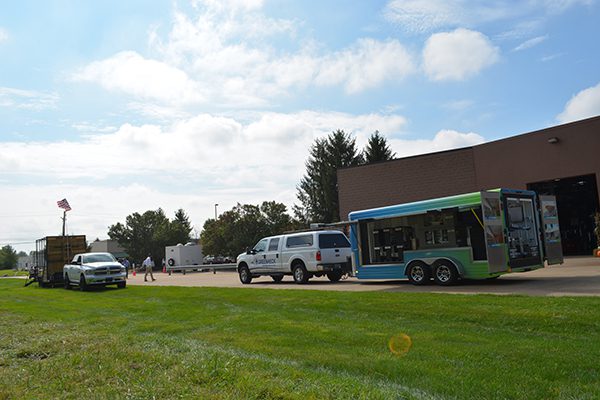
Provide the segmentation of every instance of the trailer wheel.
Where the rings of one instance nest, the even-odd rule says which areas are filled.
[[[458,272],[455,266],[450,262],[445,260],[441,260],[435,263],[434,279],[437,285],[447,286],[455,284],[459,277]]]
[[[250,284],[252,280],[252,276],[248,267],[244,264],[243,264],[239,267],[238,274],[239,272],[239,277],[242,284]]]
[[[87,283],[83,274],[82,276],[81,274],[79,282],[79,287],[80,291],[86,291],[88,288]]]
[[[273,281],[278,283],[282,281],[283,279],[283,275],[272,275],[271,277]]]
[[[414,285],[424,285],[428,283],[431,277],[431,271],[428,265],[422,262],[418,261],[410,264],[406,273],[410,282]]]
[[[294,280],[297,284],[304,284],[308,282],[309,278],[308,272],[307,272],[305,267],[304,266],[301,262],[296,262],[292,267],[293,276]]]
[[[68,274],[65,274],[64,281],[64,288],[68,290],[72,289],[71,288],[70,281],[68,277]]]

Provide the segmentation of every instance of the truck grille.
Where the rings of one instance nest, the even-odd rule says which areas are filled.
[[[118,274],[120,271],[120,267],[116,266],[117,267],[102,268],[96,269],[94,272],[95,275],[103,275]]]

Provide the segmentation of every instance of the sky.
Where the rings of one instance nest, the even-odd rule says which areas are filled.
[[[206,220],[237,205],[277,201],[287,205],[291,213],[311,143],[339,128],[352,134],[361,150],[375,129],[386,137],[397,158],[479,144],[600,114],[600,0],[372,0],[368,1],[308,0],[130,0],[126,1],[24,0],[0,4],[0,244],[27,251],[35,248],[34,240],[62,232],[62,211],[55,202],[66,197],[73,209],[67,213],[67,232],[106,240],[108,227],[132,213],[162,208],[170,219],[179,207],[187,211],[197,236]]]

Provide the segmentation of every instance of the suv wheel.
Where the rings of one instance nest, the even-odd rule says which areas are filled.
[[[294,281],[298,284],[303,284],[307,283],[309,278],[308,274],[304,265],[300,263],[296,263],[293,267],[293,275]]]
[[[242,265],[239,269],[239,277],[242,284],[250,284],[252,280],[252,277],[250,273],[249,269],[246,265]]]
[[[271,277],[274,282],[281,282],[283,279],[283,275],[272,275]]]
[[[339,282],[343,274],[341,271],[337,271],[335,272],[331,272],[327,273],[327,275],[328,279],[332,282]]]

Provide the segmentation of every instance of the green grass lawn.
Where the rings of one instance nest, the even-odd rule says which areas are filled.
[[[0,269],[0,277],[2,277],[9,276],[7,277],[16,276],[28,276],[29,273],[26,271],[19,270],[19,271],[11,269]]]
[[[85,292],[25,287],[23,280],[5,279],[0,280],[0,399],[108,398],[329,399],[596,399],[600,398],[600,298],[543,297],[366,292],[359,293],[294,290],[230,289],[167,287],[133,287]],[[388,348],[388,340],[402,332],[412,338],[412,346],[405,356],[393,355]]]

